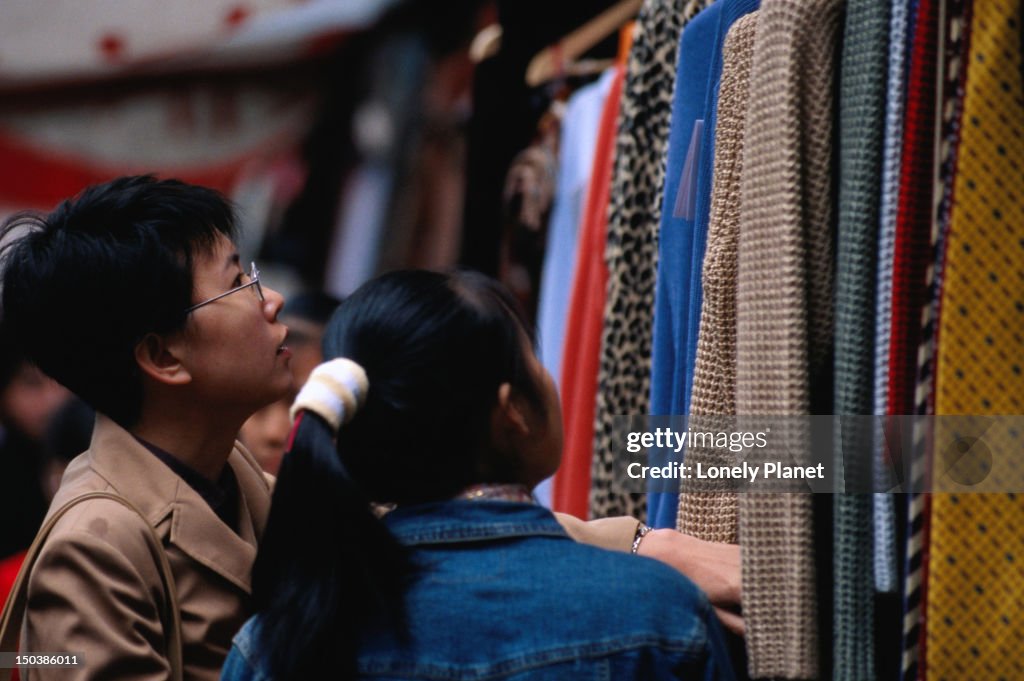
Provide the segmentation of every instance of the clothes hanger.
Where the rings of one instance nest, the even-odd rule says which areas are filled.
[[[499,52],[502,44],[503,30],[500,24],[495,23],[487,26],[478,32],[472,41],[469,50],[469,58],[475,65],[493,56]]]
[[[527,68],[525,78],[528,85],[535,87],[570,72],[569,65],[588,50],[636,16],[641,7],[643,0],[621,0],[600,14],[564,37],[556,43],[539,52],[530,62]]]

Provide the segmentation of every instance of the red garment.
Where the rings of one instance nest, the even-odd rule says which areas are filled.
[[[929,302],[929,287],[925,271],[933,259],[931,228],[933,217],[935,112],[938,16],[938,0],[920,0],[916,14],[906,87],[907,93],[905,105],[900,184],[894,248],[887,415],[912,415],[918,410],[915,401],[919,363],[918,351],[922,340],[922,310]],[[907,601],[905,606],[903,679],[913,681],[924,670],[923,637],[927,562],[927,527],[930,514],[930,500],[926,494],[919,517],[912,516],[909,530],[915,541],[908,545],[908,565],[912,575],[917,572],[917,586],[907,585]]]
[[[7,598],[10,593],[22,564],[26,555],[27,551],[23,551],[12,555],[0,561],[0,606],[6,603]]]
[[[584,519],[588,514],[594,433],[593,429],[603,320],[608,274],[604,258],[611,182],[619,106],[625,71],[620,65],[613,79],[600,120],[593,169],[579,232],[578,258],[567,322],[561,375],[564,439],[563,459],[553,481],[552,508]]]
[[[28,551],[22,551],[22,552],[14,554],[0,561],[0,610],[1,612],[6,602]],[[20,677],[18,669],[14,669],[12,674],[11,681],[19,681]]]
[[[922,340],[922,309],[930,302],[927,269],[934,258],[931,234],[933,218],[935,109],[938,19],[938,4],[936,0],[919,0],[908,77],[902,153],[900,187],[894,252],[889,361],[888,415],[908,415],[916,413],[915,395],[919,364],[918,350]],[[904,646],[917,646],[916,668],[905,669],[908,678],[920,677],[924,670],[924,622],[926,579],[928,560],[927,531],[931,500],[926,495],[920,521],[913,526],[917,555],[909,555],[910,562],[920,564],[920,584],[909,596],[909,615],[916,615],[918,628],[905,631]]]
[[[907,88],[899,198],[894,256],[889,362],[888,413],[894,415],[910,415],[915,413],[914,395],[917,381],[918,349],[921,339],[921,312],[928,299],[926,269],[933,258],[931,246],[932,204],[935,112],[935,91],[937,52],[937,0],[919,0]]]

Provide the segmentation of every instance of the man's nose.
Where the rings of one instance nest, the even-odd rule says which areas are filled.
[[[275,290],[269,287],[264,286],[263,291],[264,295],[263,308],[264,313],[269,321],[274,322],[283,306],[284,302],[283,296]]]

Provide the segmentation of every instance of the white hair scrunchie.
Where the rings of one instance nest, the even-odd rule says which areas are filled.
[[[350,421],[358,410],[365,402],[368,389],[368,380],[364,369],[358,363],[346,358],[337,358],[318,365],[312,372],[298,394],[290,410],[290,416],[293,421],[300,410],[312,411],[322,418],[337,432],[341,425]]]

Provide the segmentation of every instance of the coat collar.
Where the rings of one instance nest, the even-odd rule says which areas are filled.
[[[422,545],[460,543],[506,539],[515,537],[542,536],[568,538],[567,534],[550,511],[536,504],[493,500],[472,501],[457,499],[410,506],[401,506],[383,517],[384,522],[401,543],[408,545]]]
[[[161,536],[197,562],[211,569],[248,594],[251,590],[251,569],[255,559],[258,538],[262,535],[270,505],[269,486],[253,457],[238,442],[227,460],[237,479],[239,490],[239,535],[223,523],[198,493],[124,429],[103,415],[98,414],[88,454],[93,470],[108,482],[114,490],[136,505]]]

